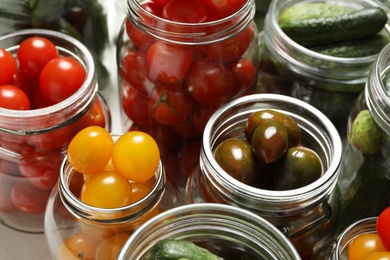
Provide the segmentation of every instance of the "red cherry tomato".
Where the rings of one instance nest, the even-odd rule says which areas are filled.
[[[30,99],[31,108],[35,107],[32,105],[33,103],[31,100],[36,89],[38,89],[38,84],[34,81],[32,81],[25,77],[20,71],[21,70],[17,70],[13,77],[13,78],[10,82],[10,84],[15,86],[21,89]]]
[[[151,91],[154,87],[154,83],[148,77],[148,68],[146,62],[146,57],[144,52],[140,51],[132,51],[125,56],[121,64],[119,71],[120,77],[121,75],[122,80],[126,81],[129,85],[138,91],[142,95],[148,96]]]
[[[153,0],[154,3],[161,7],[163,7],[171,0]]]
[[[186,23],[199,23],[204,22],[208,20],[208,12],[205,4],[200,0],[194,0],[190,1],[186,0],[171,0],[163,8],[161,16],[165,19],[172,21]]]
[[[29,144],[35,148],[40,151],[48,151],[57,150],[66,147],[69,143],[73,137],[75,133],[72,127],[70,126],[64,126],[64,127],[44,133],[35,135],[31,135],[28,140]]]
[[[14,176],[10,176],[4,173],[0,172],[0,212],[11,212],[15,210],[16,210],[16,208],[11,199],[11,192],[13,184],[16,178]]]
[[[387,207],[386,209],[382,211],[378,217],[377,221],[376,226],[377,233],[381,240],[385,248],[389,251],[390,251],[390,207]]]
[[[29,99],[25,93],[19,88],[15,86],[11,85],[4,85],[0,86],[0,107],[9,109],[18,110],[28,110],[31,108]]]
[[[8,84],[13,77],[17,70],[17,66],[16,61],[11,53],[6,50],[2,48],[0,48],[0,64],[1,68],[0,73],[0,85]]]
[[[206,106],[208,107],[199,107],[195,108],[193,113],[191,117],[191,121],[194,126],[198,131],[203,132],[204,128],[212,114],[219,108],[219,106],[215,107],[210,107]]]
[[[127,116],[136,124],[142,126],[146,126],[150,124],[149,101],[146,97],[140,94],[136,89],[131,87],[124,83],[122,83],[122,87],[121,89],[122,93],[121,98],[122,96],[122,107]]]
[[[101,104],[101,100],[98,98],[96,98],[93,103],[91,107],[81,118],[74,126],[75,132],[76,133],[83,129],[84,128],[90,126],[99,126],[103,128],[106,126],[106,120],[102,105]]]
[[[246,0],[202,0],[207,6],[215,19],[218,19],[226,17],[236,12],[245,4]]]
[[[30,181],[25,178],[20,178],[14,182],[11,192],[11,199],[17,209],[23,212],[30,214],[35,214],[44,213],[48,199],[50,194],[50,190],[43,190],[36,187],[30,183]]]
[[[42,70],[39,80],[40,88],[44,97],[50,102],[54,104],[62,101],[69,97],[77,91],[83,83],[86,76],[86,72],[83,66],[76,60],[70,57],[59,57],[52,60],[46,64]]]
[[[192,65],[185,79],[184,86],[191,98],[204,105],[213,106],[224,103],[231,97],[234,86],[234,79],[230,70],[218,62],[206,61],[198,61]]]
[[[28,38],[21,43],[17,51],[17,57],[19,64],[19,70],[28,78],[32,80],[38,80],[41,71],[46,64],[51,60],[58,57],[58,52],[54,44],[49,40],[43,37],[36,36]]]
[[[235,79],[235,82],[234,95],[237,96],[243,93],[248,90],[249,87],[254,83],[256,74],[256,69],[252,62],[244,58],[242,58],[239,60],[229,65],[229,68],[232,72]]]
[[[149,76],[154,80],[158,80],[164,83],[171,84],[179,81],[183,79],[188,71],[192,62],[192,53],[189,49],[159,42],[157,42],[152,45],[149,48],[146,55],[146,58],[149,69]]]
[[[126,32],[129,38],[136,48],[142,50],[146,50],[154,41],[154,39],[150,36],[136,27],[131,21],[130,19],[126,19],[125,25],[126,27]]]
[[[190,98],[183,92],[179,86],[172,86],[161,84],[155,88],[151,95],[150,99],[149,108],[151,112],[152,117],[158,122],[162,124],[172,126],[177,125],[181,123],[191,115],[192,109],[192,103]]]

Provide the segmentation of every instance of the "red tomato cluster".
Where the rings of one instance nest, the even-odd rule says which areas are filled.
[[[351,260],[357,259],[378,260],[386,260],[390,259],[390,206],[380,213],[377,219],[376,226],[376,233],[364,233],[357,236],[351,241],[348,247],[348,259]]]
[[[86,76],[86,72],[83,66],[76,59],[59,55],[57,48],[51,41],[43,37],[38,36],[34,36],[24,40],[20,45],[16,54],[16,58],[9,52],[4,49],[0,49],[0,64],[3,69],[0,75],[0,107],[17,110],[26,110],[46,107],[62,101],[70,96],[77,91],[84,81]]]

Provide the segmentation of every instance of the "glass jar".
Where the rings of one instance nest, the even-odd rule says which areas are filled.
[[[90,125],[98,125],[110,129],[111,122],[110,117],[110,112],[104,100],[98,93],[96,74],[92,55],[85,46],[74,38],[58,32],[40,29],[27,29],[7,34],[0,37],[0,46],[15,55],[20,44],[23,40],[32,36],[40,36],[49,39],[56,45],[60,55],[74,57],[84,66],[87,73],[85,80],[80,89],[67,99],[54,105],[43,108],[27,110],[12,110],[0,108],[0,219],[1,223],[14,229],[29,232],[43,232],[43,223],[45,206],[51,190],[57,182],[59,169],[67,146],[73,136],[81,129]]]
[[[256,11],[254,0],[247,0],[241,9],[226,18],[209,22],[195,23],[181,23],[161,18],[143,9],[145,1],[133,1],[127,0],[126,5],[127,17],[123,24],[117,46],[117,58],[123,129],[136,128],[151,134],[159,144],[167,173],[180,187],[184,187],[188,174],[197,162],[199,154],[200,140],[205,124],[212,113],[223,103],[254,90],[259,59],[259,47],[257,27],[253,19]],[[248,69],[243,75],[239,72],[241,65]]]
[[[185,205],[170,210],[158,215],[147,222],[136,231],[125,244],[118,258],[119,260],[130,259],[135,260],[142,259],[151,247],[158,241],[162,239],[183,239],[194,243],[227,260],[232,259],[301,259],[291,243],[283,234],[266,220],[248,211],[228,205],[205,203],[201,204]]]
[[[61,168],[59,182],[57,186],[53,189],[48,201],[45,217],[45,234],[50,251],[54,259],[71,259],[81,252],[86,259],[116,259],[117,252],[133,232],[146,221],[159,213],[181,205],[179,191],[171,182],[167,181],[164,168],[161,162],[160,163],[154,177],[141,185],[146,185],[150,191],[143,197],[127,206],[116,208],[102,208],[91,206],[82,202],[79,197],[82,185],[84,181],[83,175],[73,169],[65,157]],[[84,245],[80,248],[73,242],[78,239],[83,240]],[[114,141],[118,139],[120,135],[112,134]],[[133,192],[138,187],[133,185]],[[138,189],[145,189],[140,186]]]
[[[339,178],[339,185],[341,189],[342,204],[341,219],[339,230],[341,231],[351,224],[360,219],[376,216],[390,204],[390,192],[388,188],[390,184],[389,150],[390,120],[389,116],[390,100],[385,78],[388,73],[390,66],[390,43],[382,51],[373,66],[369,74],[365,90],[358,98],[353,108],[350,112],[348,128],[348,135],[345,139],[345,150]]]
[[[371,234],[376,233],[376,227],[377,217],[372,217],[368,218],[362,219],[353,223],[344,230],[342,232],[336,239],[327,245],[326,245],[316,254],[315,259],[343,260],[348,260],[348,247],[352,240],[358,236],[364,234]]]
[[[303,259],[310,259],[313,250],[333,235],[333,227],[337,219],[339,205],[335,187],[339,173],[339,166],[341,162],[342,146],[339,134],[329,119],[318,110],[305,102],[284,95],[274,94],[255,94],[239,98],[226,104],[214,113],[208,122],[203,136],[199,167],[191,173],[187,183],[187,203],[215,202],[232,205],[249,210],[268,220],[283,232],[292,242]],[[231,176],[220,167],[214,157],[213,150],[224,140],[231,137],[240,138],[245,138],[244,130],[247,119],[252,113],[263,109],[274,109],[291,117],[300,127],[302,134],[301,143],[315,151],[320,156],[323,167],[323,173],[319,179],[306,186],[296,189],[280,191],[258,188],[242,183]]]
[[[389,13],[389,9],[376,1],[366,0],[353,0],[345,2],[330,0],[323,1],[319,0],[312,1],[304,0],[272,0],[265,20],[264,29],[261,35],[261,61],[259,71],[258,92],[267,92],[284,94],[304,100],[320,110],[332,121],[343,137],[346,133],[346,127],[348,115],[358,95],[364,88],[368,73],[378,54],[360,57],[337,57],[323,54],[309,49],[297,43],[285,34],[279,25],[278,20],[280,15],[285,9],[297,4],[319,2],[328,2],[356,9],[374,6],[379,6]],[[390,40],[389,23],[381,33]]]

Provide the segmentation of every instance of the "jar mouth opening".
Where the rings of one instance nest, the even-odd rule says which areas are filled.
[[[34,120],[34,124],[37,124],[36,120],[47,120],[48,117],[53,120],[60,113],[64,113],[64,111],[68,111],[70,106],[73,110],[74,106],[84,108],[89,103],[88,101],[93,99],[98,90],[97,83],[95,77],[95,67],[93,57],[87,48],[78,40],[70,36],[60,32],[44,29],[24,29],[0,36],[0,47],[4,48],[15,55],[20,43],[26,38],[34,36],[39,36],[47,38],[53,42],[58,50],[60,55],[70,56],[80,62],[86,71],[86,76],[84,81],[80,87],[76,92],[66,99],[53,105],[47,107],[28,110],[15,110],[0,108],[0,113],[4,120],[12,122],[23,120],[24,121],[30,121]],[[35,131],[37,129],[32,129],[24,132],[20,130],[16,131],[20,134],[27,134],[31,131]],[[10,127],[10,131],[15,130]],[[67,49],[72,47],[72,50]]]
[[[126,206],[113,208],[103,208],[92,206],[83,202],[71,191],[70,186],[74,174],[80,174],[70,166],[66,155],[60,168],[59,185],[59,193],[61,200],[66,208],[74,215],[78,218],[81,218],[91,220],[97,223],[111,223],[115,224],[137,218],[137,217],[150,210],[160,201],[164,193],[166,180],[165,173],[160,159],[154,178],[155,182],[151,190],[144,197],[137,201]],[[115,142],[120,136],[120,134],[113,133],[111,134]]]
[[[123,247],[117,259],[142,259],[141,255],[144,255],[153,244],[161,239],[167,238],[191,240],[192,239],[201,239],[205,243],[205,237],[212,239],[217,236],[219,240],[223,240],[225,235],[230,242],[247,243],[251,245],[251,248],[257,249],[261,247],[271,259],[299,259],[299,255],[289,240],[284,236],[280,230],[263,218],[251,212],[231,205],[212,203],[197,203],[180,206],[161,213],[146,222],[139,228],[135,231]]]
[[[278,203],[285,202],[287,203],[296,202],[306,199],[311,195],[318,194],[320,199],[331,191],[335,185],[339,172],[339,168],[342,156],[342,142],[337,130],[328,118],[321,112],[306,102],[290,97],[278,94],[252,94],[252,95],[241,97],[226,104],[219,109],[212,115],[205,128],[202,142],[201,161],[201,167],[208,176],[216,182],[225,185],[249,198],[255,200],[261,199],[266,201]],[[245,184],[237,180],[221,168],[215,159],[213,153],[213,149],[216,144],[216,139],[223,135],[223,133],[213,134],[215,131],[219,131],[225,127],[218,124],[224,124],[229,112],[237,114],[237,111],[240,107],[254,105],[257,107],[251,111],[246,111],[246,118],[253,112],[262,109],[278,109],[292,117],[295,113],[300,113],[299,117],[293,117],[302,130],[303,134],[307,132],[314,131],[311,136],[323,153],[322,161],[324,170],[322,176],[318,179],[310,184],[296,189],[277,191],[258,188]],[[310,119],[304,117],[310,114],[312,115]],[[210,167],[212,170],[205,170],[204,167]],[[290,108],[297,109],[294,111],[289,111]],[[275,107],[271,107],[273,102],[275,102]],[[315,119],[315,124],[310,121]],[[318,138],[313,135],[321,135]]]
[[[201,44],[208,44],[222,41],[239,33],[246,28],[255,16],[255,5],[254,0],[246,0],[245,4],[236,12],[228,16],[218,20],[195,23],[187,23],[169,20],[155,15],[148,12],[142,7],[142,1],[136,1],[128,1],[126,8],[127,19],[129,19],[138,26],[140,30],[160,40],[176,44],[186,45]]]

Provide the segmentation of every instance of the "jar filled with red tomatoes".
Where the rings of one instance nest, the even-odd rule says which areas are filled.
[[[298,98],[311,104],[331,119],[343,137],[346,133],[346,127],[348,115],[357,97],[364,88],[369,70],[381,50],[390,40],[389,22],[388,18],[389,8],[377,1],[365,0],[337,1],[331,0],[322,1],[294,0],[273,0],[264,21],[264,29],[261,35],[262,48],[259,75],[258,91],[284,94]],[[372,24],[367,23],[368,18]],[[368,17],[374,17],[373,21]]]
[[[27,29],[0,36],[0,63],[2,68],[0,83],[0,215],[1,223],[14,229],[29,232],[43,232],[43,220],[46,204],[51,190],[57,182],[60,167],[67,146],[74,135],[83,128],[93,124],[110,129],[110,112],[103,98],[99,96],[98,91],[95,68],[92,56],[86,47],[74,38],[58,32],[40,29]]]
[[[45,219],[45,234],[53,259],[78,259],[81,255],[86,259],[117,259],[120,250],[133,232],[147,220],[162,212],[181,205],[179,191],[176,186],[166,179],[165,171],[160,159],[160,155],[158,145],[150,135],[139,131],[131,131],[124,134],[111,134],[103,128],[92,126],[82,130],[70,142],[67,154],[61,167],[59,183],[53,190],[48,202]]]
[[[125,244],[118,258],[122,260],[129,259],[135,260],[142,259],[159,259],[163,255],[171,259],[187,259],[186,256],[196,256],[202,258],[204,249],[208,251],[215,256],[214,258],[208,254],[208,258],[201,259],[223,259],[227,260],[244,259],[276,259],[281,260],[286,259],[299,259],[299,255],[289,240],[275,227],[264,219],[246,210],[228,205],[207,203],[186,205],[175,208],[160,214],[147,222],[136,231]],[[176,246],[182,250],[173,250]],[[186,252],[189,247],[193,249]],[[188,243],[194,243],[196,247]]]
[[[207,124],[203,135],[199,167],[192,172],[188,179],[186,193],[187,203],[215,202],[232,205],[249,210],[271,222],[289,238],[303,259],[310,259],[315,249],[333,237],[335,224],[338,218],[339,202],[336,186],[342,154],[342,143],[337,130],[325,115],[307,103],[291,97],[275,94],[254,94],[236,99],[224,105],[213,114]],[[248,141],[247,131],[252,133]]]
[[[259,57],[259,46],[257,26],[253,20],[256,8],[253,0],[219,1],[197,0],[193,1],[179,0],[149,0],[145,1],[126,1],[127,16],[123,24],[118,42],[117,55],[119,83],[124,130],[133,129],[140,129],[151,134],[159,143],[162,153],[162,158],[169,177],[183,187],[190,169],[198,162],[200,139],[205,125],[211,114],[223,104],[232,99],[252,92],[255,86]]]

